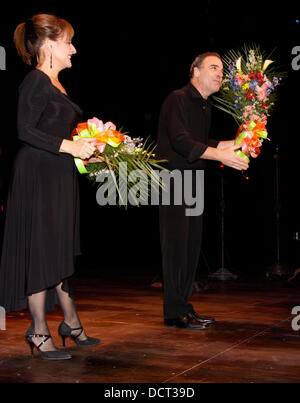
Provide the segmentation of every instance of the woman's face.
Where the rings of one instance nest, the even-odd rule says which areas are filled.
[[[62,38],[56,41],[52,41],[53,45],[52,49],[53,51],[52,56],[52,60],[53,66],[55,66],[59,69],[70,68],[72,65],[71,59],[72,55],[76,53],[76,50],[72,43],[72,38],[70,38],[66,33]]]
[[[52,69],[59,71],[66,68],[70,68],[72,65],[71,58],[76,52],[76,50],[72,43],[72,39],[66,32],[59,40],[53,41],[48,38],[45,42],[44,49],[46,60],[49,60],[49,65],[52,54]]]

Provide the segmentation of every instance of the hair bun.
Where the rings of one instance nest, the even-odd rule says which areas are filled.
[[[34,24],[32,18],[28,18],[25,22],[24,40],[27,50],[29,51],[27,43],[28,40],[36,39],[37,35],[36,36]]]

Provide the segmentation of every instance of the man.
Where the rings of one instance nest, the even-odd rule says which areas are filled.
[[[207,52],[198,56],[193,63],[190,70],[190,81],[187,86],[173,92],[167,97],[162,107],[159,119],[157,154],[159,158],[164,158],[168,160],[167,168],[171,171],[180,170],[183,174],[187,169],[193,173],[191,191],[195,192],[196,171],[205,169],[205,160],[216,160],[227,166],[240,170],[248,169],[248,163],[233,152],[240,147],[234,145],[234,140],[219,142],[209,138],[211,115],[211,102],[209,97],[220,89],[223,75],[223,65],[220,56],[216,53]],[[192,293],[195,276],[201,249],[202,225],[202,214],[195,216],[187,216],[184,202],[180,205],[171,202],[169,206],[163,205],[159,206],[160,229],[164,290],[164,325],[168,326],[198,330],[208,328],[209,324],[214,322],[214,318],[200,317],[188,301]],[[170,192],[174,196],[174,187]]]

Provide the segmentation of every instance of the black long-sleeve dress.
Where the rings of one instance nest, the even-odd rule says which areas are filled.
[[[70,134],[80,120],[82,114],[81,109],[53,85],[47,75],[39,70],[33,70],[26,76],[19,89],[18,120],[18,136],[22,144],[15,161],[8,199],[0,269],[0,304],[7,312],[21,310],[27,307],[27,296],[48,288],[46,310],[51,311],[57,301],[55,295],[55,286],[63,281],[63,289],[70,293],[69,278],[74,274],[74,257],[80,253],[79,220],[79,196],[76,169],[71,155],[59,152],[63,139],[70,139]]]

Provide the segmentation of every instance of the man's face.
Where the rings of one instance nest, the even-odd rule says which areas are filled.
[[[218,57],[214,56],[207,56],[203,61],[199,69],[197,68],[194,69],[194,78],[200,91],[202,96],[207,97],[216,92],[218,92],[222,83],[223,71],[223,63]]]

